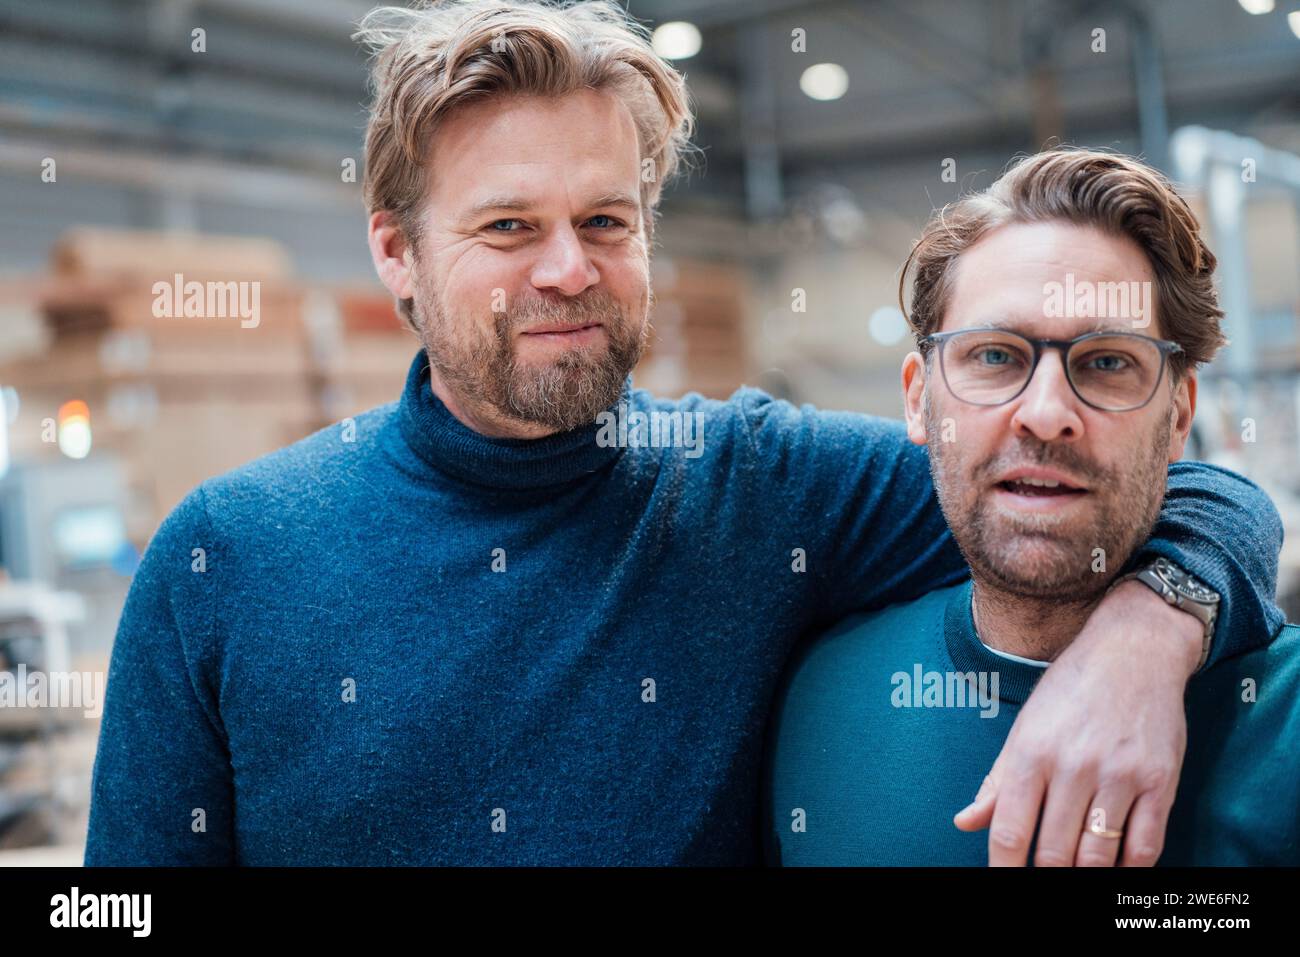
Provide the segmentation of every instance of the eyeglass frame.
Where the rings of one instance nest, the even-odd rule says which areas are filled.
[[[1025,392],[1032,381],[1044,351],[1048,349],[1059,350],[1066,379],[1074,395],[1088,407],[1105,412],[1123,412],[1136,411],[1148,405],[1158,392],[1170,355],[1184,354],[1184,348],[1177,342],[1121,331],[1093,331],[1070,340],[1039,338],[1033,338],[1016,331],[997,327],[975,327],[930,334],[918,340],[918,345],[924,353],[929,346],[937,345],[941,375],[949,393],[962,402],[979,407],[996,407],[1013,401]],[[1078,343],[1091,339],[1116,336],[1144,340],[1157,346],[1160,353],[1160,366],[1151,394],[1139,405],[1117,409],[1107,409],[1088,400],[1081,394],[1073,379],[1068,360],[1070,350]],[[943,358],[943,344],[954,337],[973,332],[989,332],[1012,336],[1030,344],[1033,351],[1033,360],[1024,382],[1014,394],[1003,400],[991,403],[974,402],[958,395],[949,384]]]

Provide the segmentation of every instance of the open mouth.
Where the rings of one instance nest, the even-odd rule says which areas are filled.
[[[1026,498],[1047,498],[1061,500],[1080,497],[1087,494],[1087,489],[1062,475],[1032,474],[1014,474],[1003,480],[996,483],[997,487],[1009,493]]]

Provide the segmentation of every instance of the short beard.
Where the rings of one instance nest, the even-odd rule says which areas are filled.
[[[1138,444],[1131,467],[1126,471],[1102,468],[1064,444],[1025,439],[1014,452],[984,460],[964,475],[960,463],[949,464],[950,450],[939,440],[939,424],[927,396],[925,415],[929,436],[930,468],[937,495],[954,537],[976,578],[1003,594],[1020,598],[1086,602],[1099,597],[1134,550],[1147,540],[1159,514],[1167,485],[1167,452],[1172,422],[1164,416],[1150,441]],[[987,497],[993,479],[1018,464],[1056,466],[1087,481],[1090,495],[1105,499],[1087,526],[1061,530],[1051,516],[1023,515],[1013,521],[994,511]],[[1021,544],[1027,538],[1043,542],[1044,557],[1027,568]],[[1103,549],[1104,571],[1093,570],[1097,547]]]
[[[598,414],[616,403],[627,377],[643,355],[650,333],[648,318],[638,322],[624,312],[608,290],[592,289],[557,304],[543,299],[526,299],[518,308],[494,314],[494,332],[467,346],[457,341],[455,331],[461,320],[447,316],[437,295],[420,296],[432,306],[429,310],[417,308],[422,339],[430,361],[445,383],[466,401],[486,405],[500,416],[565,432],[594,422]],[[573,347],[556,360],[541,366],[519,361],[514,352],[514,331],[552,321],[575,325],[600,322],[608,341],[605,345]]]

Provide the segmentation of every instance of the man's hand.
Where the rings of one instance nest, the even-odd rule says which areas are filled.
[[[1151,866],[1159,858],[1186,748],[1185,686],[1199,659],[1203,628],[1193,616],[1169,606],[1144,585],[1131,581],[1116,587],[1098,606],[1079,635],[1046,672],[1021,711],[976,800],[953,819],[958,829],[973,831],[989,826],[989,865],[1023,866],[1043,807],[1034,860],[1035,866],[1114,866],[1122,840],[1092,834],[1087,825],[1098,819],[1103,829],[1123,832],[1123,866]]]

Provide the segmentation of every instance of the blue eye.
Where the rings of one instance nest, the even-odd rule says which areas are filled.
[[[1120,371],[1127,366],[1127,362],[1121,357],[1116,355],[1100,355],[1091,360],[1094,367],[1101,371]]]
[[[514,219],[504,219],[495,221],[489,225],[489,230],[504,232],[515,231],[517,230],[511,229],[501,228],[502,224],[518,224],[520,220]]]
[[[589,224],[595,225],[599,228],[607,228],[611,226],[617,225],[615,220],[611,217],[603,214],[595,215],[589,220]],[[597,223],[596,220],[605,220],[604,224]]]
[[[983,361],[989,365],[1002,365],[1010,361],[1010,356],[1005,350],[989,348],[981,351],[980,356]]]

